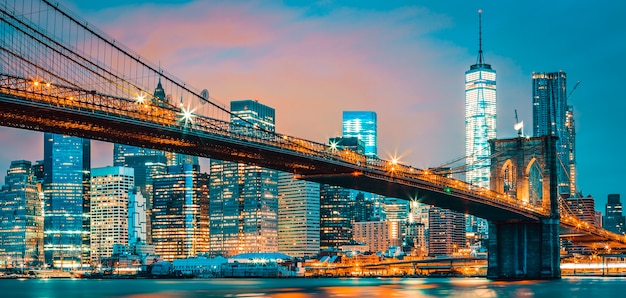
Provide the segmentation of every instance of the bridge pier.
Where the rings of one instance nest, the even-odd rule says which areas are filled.
[[[558,219],[545,218],[538,223],[489,223],[489,229],[490,233],[488,243],[488,263],[487,278],[497,280],[536,279],[557,279],[561,277],[560,270],[560,252],[559,223]]]

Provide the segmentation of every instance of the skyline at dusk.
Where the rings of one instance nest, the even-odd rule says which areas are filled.
[[[566,71],[568,95],[577,81],[581,82],[568,101],[574,108],[578,190],[596,199],[596,210],[603,212],[608,193],[626,194],[622,169],[626,163],[619,156],[626,142],[615,134],[626,104],[620,97],[624,95],[621,70],[626,68],[626,63],[622,56],[626,49],[625,21],[621,15],[626,9],[624,4],[605,1],[592,6],[580,1],[559,3],[532,1],[514,5],[492,1],[482,1],[415,5],[408,1],[321,1],[310,5],[295,1],[278,2],[180,1],[115,1],[103,2],[61,1],[63,5],[145,58],[199,89],[207,88],[212,96],[226,106],[231,100],[255,99],[276,110],[276,131],[322,143],[341,134],[342,110],[375,110],[378,118],[378,156],[388,160],[397,153],[401,162],[420,168],[437,166],[464,155],[464,72],[476,61],[478,50],[478,9],[483,9],[483,57],[498,73],[497,138],[515,138],[515,109],[524,122],[526,135],[532,135],[532,72]],[[12,159],[41,160],[43,156],[43,133],[1,127],[0,172],[7,170]],[[112,144],[92,141],[92,167],[112,166]],[[208,162],[203,160],[203,171],[208,171]]]

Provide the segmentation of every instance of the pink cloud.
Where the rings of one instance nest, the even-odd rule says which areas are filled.
[[[277,131],[322,142],[341,133],[341,111],[346,110],[373,110],[379,114],[379,155],[385,159],[388,153],[410,153],[406,161],[419,166],[430,166],[463,154],[463,71],[448,61],[448,57],[463,55],[463,50],[454,46],[434,43],[425,35],[448,25],[447,19],[417,8],[400,9],[388,12],[369,12],[341,9],[324,16],[303,18],[297,9],[276,6],[270,7],[255,3],[222,2],[218,3],[197,1],[171,10],[149,5],[118,13],[115,22],[103,23],[105,31],[151,61],[160,61],[165,69],[199,88],[208,87],[212,96],[227,104],[232,99],[256,98],[277,110]],[[457,87],[450,88],[452,79],[459,82]]]

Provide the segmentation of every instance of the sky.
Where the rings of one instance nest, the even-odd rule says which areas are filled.
[[[532,133],[532,72],[566,71],[568,94],[579,80],[579,85],[571,94],[568,103],[574,107],[576,132],[577,187],[584,194],[596,198],[596,210],[603,211],[608,194],[619,193],[626,197],[626,162],[623,156],[626,140],[616,135],[626,111],[625,80],[626,58],[626,2],[599,0],[591,4],[587,1],[335,1],[139,1],[120,0],[99,1],[61,0],[62,4],[121,43],[198,89],[208,88],[212,97],[224,103],[239,99],[255,99],[276,109],[276,128],[278,132],[326,143],[328,138],[341,135],[341,119],[343,110],[370,110],[378,113],[378,156],[385,159],[399,155],[402,163],[424,168],[440,165],[464,156],[464,73],[478,58],[478,10],[482,9],[484,58],[497,72],[497,138],[514,138],[515,109],[527,132]],[[43,158],[43,133],[0,127],[0,171],[7,170],[11,160],[39,160]],[[112,145],[93,141],[92,146],[92,167],[112,165]]]

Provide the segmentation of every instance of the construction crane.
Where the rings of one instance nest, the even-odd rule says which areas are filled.
[[[574,86],[567,97],[566,100],[570,98],[575,89],[578,87],[581,82],[580,79]]]

